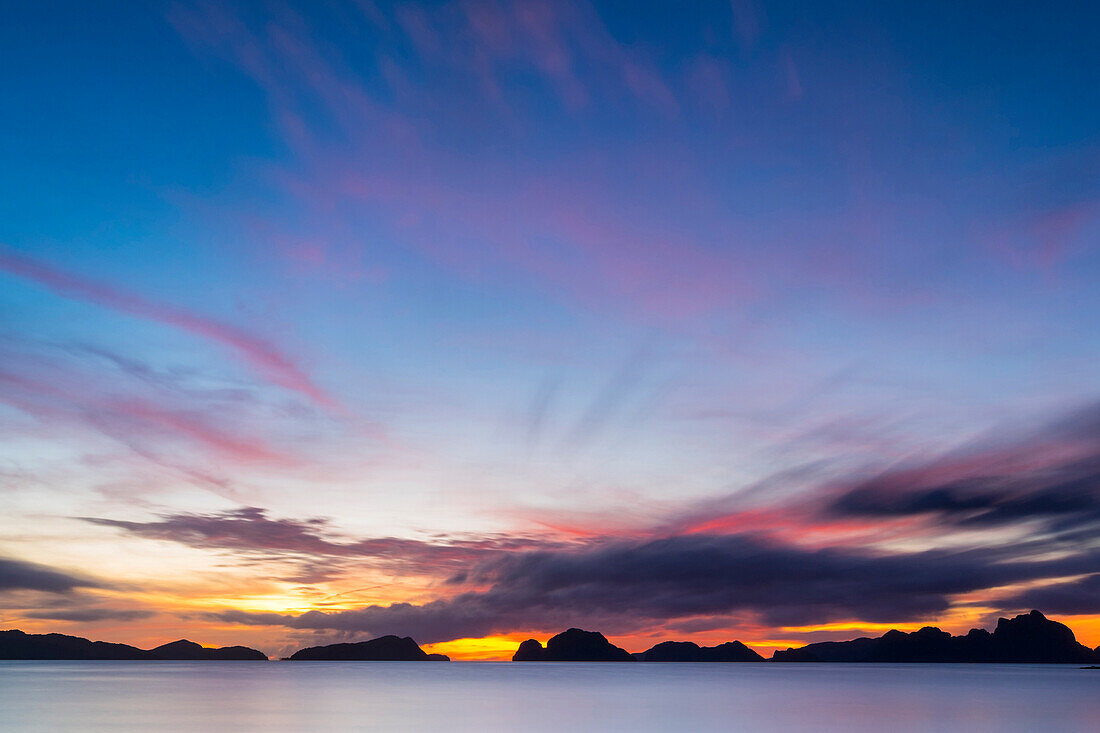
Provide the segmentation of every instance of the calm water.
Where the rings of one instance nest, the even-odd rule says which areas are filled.
[[[0,729],[17,731],[408,731],[900,731],[1100,731],[1100,672],[1060,666],[671,664],[350,663],[0,662]]]

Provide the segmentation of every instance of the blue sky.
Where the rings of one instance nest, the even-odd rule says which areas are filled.
[[[1031,495],[1019,472],[1079,469],[1093,433],[1042,432],[1093,409],[1097,388],[1100,203],[1100,66],[1090,5],[704,2],[689,4],[495,2],[363,3],[35,3],[9,9],[0,31],[0,467],[12,510],[0,523],[0,553],[98,581],[63,598],[20,587],[0,607],[5,622],[57,624],[41,607],[91,608],[143,623],[89,629],[150,636],[189,629],[199,608],[299,615],[339,596],[341,610],[452,599],[451,565],[372,555],[301,583],[278,568],[333,563],[328,550],[270,541],[288,531],[455,546],[523,540],[527,552],[595,552],[609,542],[643,543],[668,532],[760,533],[769,543],[850,552],[1002,548],[1051,518],[1043,513],[975,531],[934,512],[842,531],[810,508],[872,477],[950,472],[952,487],[996,474],[1013,487],[998,508]],[[964,622],[1007,608],[989,586],[878,620]],[[792,640],[759,605],[699,611],[757,639]],[[230,522],[232,542],[145,526],[197,517]],[[206,625],[207,634],[263,633],[262,644],[286,643],[284,623],[250,624]],[[671,617],[609,619],[578,609],[623,634],[667,632]],[[827,608],[820,622],[870,620],[869,609]],[[486,633],[550,630],[547,617],[522,630],[502,614]],[[1050,543],[1085,554],[1092,546],[1050,528]],[[227,566],[244,590],[229,594],[214,577]],[[120,592],[111,578],[139,577],[142,591]],[[1021,468],[1005,456],[1043,454]],[[1018,547],[1020,558],[1050,551]]]

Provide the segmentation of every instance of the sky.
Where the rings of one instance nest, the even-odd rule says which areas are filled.
[[[1093,39],[1097,10],[1089,3],[628,2],[450,1],[46,3],[6,6],[0,45],[0,626],[151,645],[182,637],[284,654],[302,646],[396,633],[461,659],[509,658],[519,641],[580,625],[636,651],[668,638],[713,643],[738,638],[760,651],[933,624],[958,632],[1031,607],[1068,623],[1089,646],[1100,644],[1100,50]]]

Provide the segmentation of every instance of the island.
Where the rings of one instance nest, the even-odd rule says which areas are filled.
[[[92,660],[151,661],[267,661],[268,657],[258,650],[242,646],[211,648],[186,640],[180,640],[146,650],[124,644],[90,640],[85,638],[54,633],[46,634],[28,634],[18,630],[0,631],[0,659],[11,660]]]
[[[1000,618],[993,633],[980,629],[972,629],[966,635],[954,636],[935,627],[925,627],[910,634],[893,629],[877,639],[864,637],[848,641],[815,643],[799,648],[775,651],[772,658],[775,662],[829,662],[964,663],[1086,663],[1100,660],[1100,653],[1077,642],[1072,630],[1063,624],[1048,619],[1036,609],[1011,619]]]
[[[233,646],[216,648],[204,647],[192,641],[183,639],[156,647],[147,653],[154,659],[163,660],[178,660],[201,661],[207,660],[224,661],[267,661],[268,657],[257,650],[242,646]]]
[[[399,637],[395,635],[388,635],[364,641],[353,643],[340,643],[329,645],[303,648],[286,659],[290,661],[449,661],[448,656],[441,654],[428,654],[410,637]]]
[[[664,641],[643,652],[631,653],[611,643],[602,633],[572,628],[551,637],[544,646],[536,639],[523,640],[511,659],[516,662],[710,662],[731,663],[758,662],[897,663],[1036,663],[1089,665],[1082,669],[1097,669],[1100,664],[1100,647],[1094,650],[1078,642],[1070,627],[1047,618],[1038,609],[1012,618],[1000,618],[992,632],[973,628],[967,634],[955,636],[931,625],[909,633],[893,629],[879,637],[812,643],[802,647],[775,651],[768,660],[738,640],[707,647],[688,641]],[[183,639],[146,650],[125,644],[97,641],[55,633],[29,634],[19,630],[0,631],[0,660],[233,661],[267,661],[264,653],[244,646],[208,647]],[[412,638],[387,635],[363,641],[304,648],[283,659],[290,661],[450,661],[446,655],[425,652]]]
[[[635,657],[622,648],[612,645],[601,633],[571,628],[550,638],[545,647],[535,639],[529,639],[521,643],[511,660],[517,662],[538,661],[567,662],[635,662]]]
[[[644,652],[633,654],[636,659],[643,662],[762,662],[766,661],[762,656],[737,640],[710,647],[702,647],[692,642],[676,641],[661,642]]]

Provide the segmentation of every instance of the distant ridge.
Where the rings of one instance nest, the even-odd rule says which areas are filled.
[[[291,661],[450,661],[446,655],[438,654],[427,654],[411,637],[398,637],[394,635],[387,635],[366,641],[354,643],[343,643],[305,648],[296,652],[287,659]]]
[[[14,660],[110,660],[189,661],[268,661],[267,656],[257,650],[241,646],[209,648],[187,640],[180,640],[159,646],[151,650],[143,650],[129,645],[89,640],[85,638],[58,634],[27,634],[19,630],[0,631],[0,659]]]
[[[1100,660],[1100,653],[1078,643],[1069,627],[1048,619],[1036,609],[1011,619],[1000,618],[993,633],[980,629],[973,629],[964,636],[953,636],[935,627],[926,627],[911,633],[892,630],[877,638],[865,637],[843,642],[822,642],[774,653],[772,660],[778,662],[807,662],[990,663],[1084,663]]]

